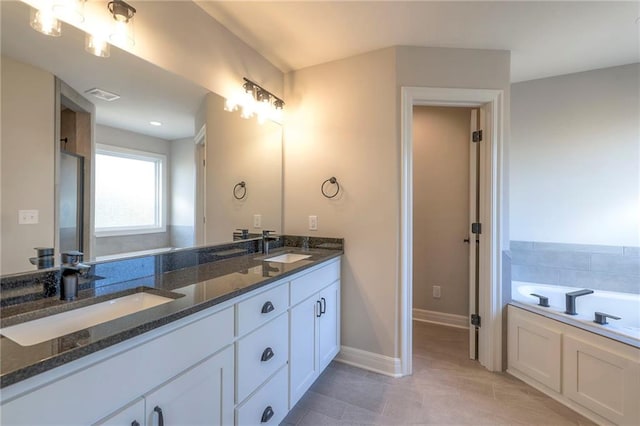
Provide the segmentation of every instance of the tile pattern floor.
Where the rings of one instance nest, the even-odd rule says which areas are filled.
[[[515,378],[505,373],[490,373],[474,361],[468,360],[468,334],[465,330],[414,321],[414,375],[396,379],[339,363],[334,361],[324,372],[283,421],[282,425],[398,425],[402,424],[447,425],[593,425],[594,423]]]

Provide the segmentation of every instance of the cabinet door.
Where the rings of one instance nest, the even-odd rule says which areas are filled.
[[[319,374],[318,369],[319,365],[317,357],[317,351],[318,345],[317,340],[318,334],[316,330],[317,325],[316,316],[319,312],[318,307],[318,299],[317,295],[313,295],[292,308],[290,312],[290,371],[290,394],[289,409],[291,409],[311,385]]]
[[[143,426],[144,424],[145,410],[144,399],[140,398],[135,401],[94,424],[94,426]]]
[[[319,299],[321,303],[322,313],[318,319],[319,323],[318,331],[319,333],[319,372],[323,371],[338,353],[340,349],[340,291],[339,280],[319,293]]]
[[[146,404],[146,426],[159,425],[161,416],[164,424],[173,425],[226,425],[233,424],[234,364],[234,352],[231,346],[181,374],[145,396]]]

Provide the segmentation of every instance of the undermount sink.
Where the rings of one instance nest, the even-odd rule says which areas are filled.
[[[306,259],[311,257],[311,255],[294,254],[290,253],[280,255],[265,259],[264,260],[268,262],[287,263],[292,263],[296,262],[300,260]]]
[[[0,330],[0,334],[12,340],[22,346],[30,346],[93,326],[144,310],[175,300],[175,299],[145,292],[136,293],[80,308],[7,327]]]

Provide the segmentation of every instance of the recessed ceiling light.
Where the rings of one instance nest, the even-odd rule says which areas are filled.
[[[94,88],[86,91],[84,93],[89,94],[94,96],[100,99],[110,102],[116,100],[120,98],[120,95],[114,94],[116,93],[109,92],[103,89],[98,88]]]
[[[161,122],[157,121],[150,121],[150,124],[154,126],[161,126],[162,124]]]

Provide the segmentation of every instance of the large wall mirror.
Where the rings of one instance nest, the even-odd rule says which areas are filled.
[[[282,133],[280,125],[270,122],[259,124],[256,119],[244,120],[238,114],[224,111],[224,98],[113,46],[109,58],[99,58],[84,51],[84,32],[64,23],[61,37],[49,37],[35,31],[29,25],[30,7],[22,2],[2,1],[1,5],[2,103],[2,237],[2,275],[32,270],[36,247],[55,247],[56,264],[60,252],[77,249],[86,253],[85,260],[103,260],[173,249],[233,241],[235,229],[248,229],[250,234],[257,234],[263,229],[282,231]]]

